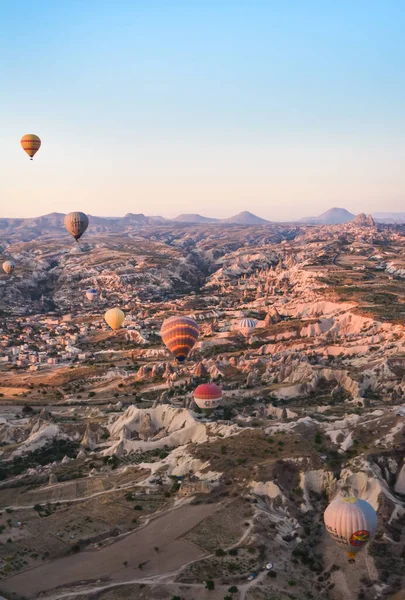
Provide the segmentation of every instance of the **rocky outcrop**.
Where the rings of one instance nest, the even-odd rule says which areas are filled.
[[[199,362],[194,368],[192,372],[192,375],[196,377],[201,378],[207,377],[208,373],[208,372],[203,362]]]
[[[146,413],[143,417],[139,431],[139,435],[140,439],[144,440],[148,440],[153,437],[154,433],[154,431],[151,417],[149,413]]]
[[[365,216],[367,215],[363,213],[359,213],[352,222],[352,224],[361,227],[375,227],[375,223],[371,215]]]
[[[266,327],[279,323],[281,321],[281,317],[276,308],[275,307],[271,307],[268,312],[265,318],[264,323]]]
[[[97,436],[92,430],[90,423],[87,424],[86,430],[81,442],[81,446],[84,448],[89,448],[87,449],[94,450],[97,446]]]

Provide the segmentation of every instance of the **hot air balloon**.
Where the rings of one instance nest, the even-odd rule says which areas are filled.
[[[33,134],[27,134],[22,137],[20,142],[23,149],[28,155],[32,161],[34,156],[39,149],[41,145],[41,140],[37,135]]]
[[[106,322],[114,331],[118,330],[121,326],[125,318],[125,314],[119,308],[114,308],[107,311],[104,316]]]
[[[366,501],[353,496],[347,497],[338,496],[329,505],[325,511],[324,516],[324,522],[327,530],[331,537],[344,549],[349,558],[349,562],[354,562],[356,554],[360,551],[373,535],[377,526],[377,514],[373,507]]]
[[[86,291],[86,298],[91,302],[93,302],[97,297],[98,293],[96,289],[90,289]]]
[[[254,319],[250,318],[243,318],[239,323],[238,328],[241,333],[246,337],[248,337],[252,334],[256,327],[256,322]]]
[[[87,229],[89,222],[87,215],[81,212],[71,212],[65,216],[64,221],[65,229],[71,234],[77,242]]]
[[[5,272],[7,275],[11,275],[14,271],[15,267],[15,265],[14,261],[10,260],[5,260],[7,261],[3,262],[2,267]]]
[[[166,346],[173,354],[179,362],[183,362],[186,358],[194,346],[199,336],[199,329],[197,324],[191,317],[174,316],[165,320],[161,329],[161,336],[163,341]]]
[[[222,397],[222,391],[216,384],[212,383],[208,383],[206,384],[202,384],[197,387],[194,392],[194,400],[196,405],[205,412],[210,412],[220,405]]]

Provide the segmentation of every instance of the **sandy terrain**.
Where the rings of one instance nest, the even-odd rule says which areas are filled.
[[[5,593],[12,592],[30,598],[36,598],[39,593],[52,590],[57,587],[71,585],[80,581],[90,580],[129,581],[139,577],[165,573],[177,569],[184,564],[203,556],[203,552],[195,545],[178,539],[217,509],[216,505],[185,506],[161,516],[135,532],[100,550],[87,551],[65,557],[9,578],[2,582],[2,589]],[[145,563],[142,570],[137,566],[141,563]],[[124,561],[128,561],[127,567],[123,566]]]
[[[0,393],[4,395],[4,397],[7,397],[15,395],[13,394],[17,394],[19,395],[25,393],[29,390],[29,388],[17,387],[0,387]]]

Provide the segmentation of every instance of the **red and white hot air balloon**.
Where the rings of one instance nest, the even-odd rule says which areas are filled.
[[[221,404],[222,396],[222,391],[216,384],[212,383],[205,383],[207,384],[202,384],[197,387],[194,392],[194,399],[195,403],[199,408],[205,412],[210,412],[212,411]]]

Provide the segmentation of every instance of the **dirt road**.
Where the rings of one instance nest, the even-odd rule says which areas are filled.
[[[86,551],[64,557],[3,580],[1,586],[4,593],[13,592],[28,598],[36,598],[39,593],[53,590],[58,587],[70,585],[88,580],[107,580],[111,582],[123,582],[132,580],[136,577],[144,577],[174,571],[184,564],[204,556],[203,551],[193,544],[178,539],[215,511],[219,507],[211,505],[187,505],[158,517],[144,527],[108,546],[99,550]],[[124,561],[129,562],[125,568]],[[138,566],[143,562],[142,569]]]

